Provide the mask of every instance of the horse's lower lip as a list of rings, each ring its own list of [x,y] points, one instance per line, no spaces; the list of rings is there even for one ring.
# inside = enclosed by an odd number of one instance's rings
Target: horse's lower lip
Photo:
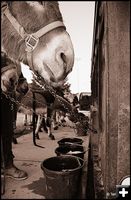
[[[58,81],[60,82],[51,82],[51,84],[50,85],[55,88],[55,87],[59,87],[63,85],[63,81]]]
[[[50,81],[54,83],[58,83],[62,81],[64,78],[65,80],[65,76],[67,75],[64,75],[60,77],[56,78],[54,74],[52,74],[54,75],[50,77]]]
[[[55,75],[54,74],[50,68],[46,63],[42,63],[44,64],[44,68],[50,76],[50,80],[54,82],[57,81],[55,79]]]
[[[61,82],[67,77],[68,73],[65,71],[63,71],[63,73],[59,78],[58,76],[57,81],[54,82],[60,83]]]
[[[55,82],[56,83],[61,81],[64,80],[68,73],[66,71],[66,67],[65,65],[62,73],[61,71],[61,76],[60,74],[57,78],[57,76],[50,68],[47,63],[43,63],[44,65],[45,70],[47,71],[50,77],[50,81],[53,82]]]

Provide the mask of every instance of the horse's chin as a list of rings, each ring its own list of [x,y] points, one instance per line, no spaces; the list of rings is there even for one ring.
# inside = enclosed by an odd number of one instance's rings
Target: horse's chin
[[[10,89],[6,87],[2,86],[1,85],[2,92],[6,94],[6,95],[10,95],[16,91],[16,88],[12,88]]]
[[[63,79],[62,81],[56,82],[50,82],[50,86],[54,87],[52,88],[62,87],[65,81]]]

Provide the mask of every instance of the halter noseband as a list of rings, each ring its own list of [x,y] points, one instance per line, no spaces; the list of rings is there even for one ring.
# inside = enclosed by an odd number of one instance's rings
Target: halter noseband
[[[25,41],[26,47],[25,51],[27,51],[27,58],[29,66],[33,71],[32,54],[30,53],[32,53],[38,44],[39,40],[39,38],[47,33],[52,30],[59,27],[65,27],[64,23],[60,21],[55,21],[47,25],[36,32],[31,34],[26,33],[26,31],[24,29],[13,16],[10,12],[8,6],[4,9],[4,11],[3,12],[11,23],[16,30],[19,34]]]

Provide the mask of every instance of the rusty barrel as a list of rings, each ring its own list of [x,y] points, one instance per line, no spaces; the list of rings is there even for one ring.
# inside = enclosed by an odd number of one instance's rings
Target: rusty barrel
[[[84,161],[82,159],[75,156],[69,155],[60,155],[62,156],[57,156],[48,158],[44,160],[41,164],[41,168],[43,171],[44,176],[46,181],[46,199],[76,199],[77,197],[80,186],[81,175],[82,169],[84,165]]]

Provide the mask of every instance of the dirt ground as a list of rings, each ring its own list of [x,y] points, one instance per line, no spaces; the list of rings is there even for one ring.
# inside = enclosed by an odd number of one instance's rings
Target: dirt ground
[[[33,138],[31,129],[27,128],[29,130],[23,131],[23,132],[21,136],[17,138],[17,140],[18,144],[13,144],[13,152],[15,156],[14,161],[15,165],[19,168],[26,171],[28,174],[28,179],[21,181],[17,181],[6,177],[5,184],[5,194],[0,197],[3,199],[46,199],[46,195],[47,189],[45,180],[45,176],[42,169],[41,168],[41,163],[47,158],[51,157],[56,156],[55,151],[56,147],[58,147],[58,141],[62,139],[62,138],[71,137],[75,137],[80,138],[84,141],[83,145],[86,151],[85,155],[84,153],[84,158],[85,164],[82,170],[82,178],[80,183],[81,191],[81,196],[85,196],[87,171],[88,161],[88,153],[89,139],[89,135],[85,136],[79,137],[76,135],[76,131],[68,126],[66,127],[61,127],[60,126],[58,130],[53,131],[55,138],[55,140],[50,140],[48,136],[44,131],[40,133],[40,140],[37,140],[37,144],[43,147],[43,148],[38,147],[34,146],[32,138]],[[19,130],[23,128],[24,115],[18,113],[17,128]],[[70,124],[72,122],[69,122],[68,125]]]

